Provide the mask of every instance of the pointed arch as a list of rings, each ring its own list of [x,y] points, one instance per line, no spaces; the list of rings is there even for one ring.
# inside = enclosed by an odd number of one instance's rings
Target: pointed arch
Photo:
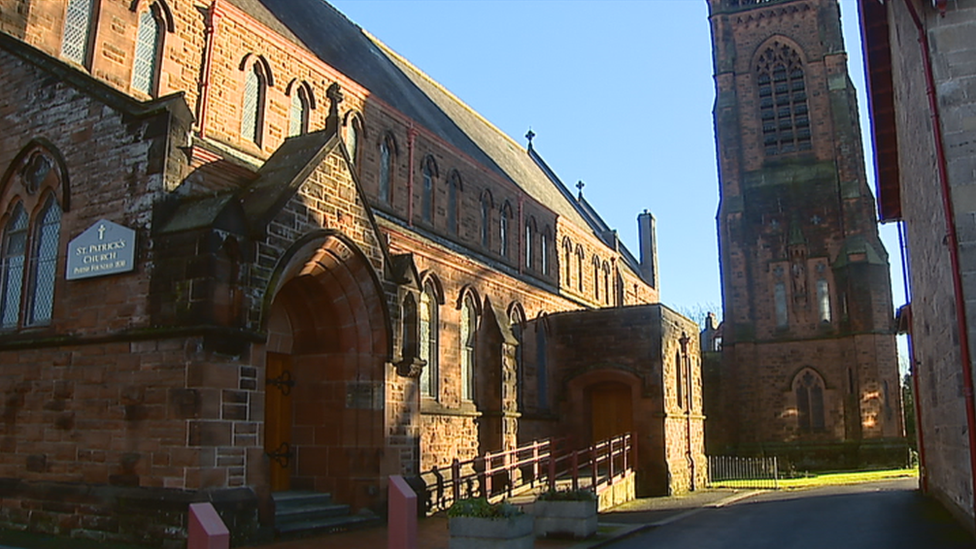
[[[351,110],[346,113],[343,125],[345,130],[344,135],[345,144],[351,160],[354,164],[358,166],[360,161],[359,156],[361,144],[365,142],[366,137],[365,132],[365,126],[363,122],[362,115],[357,111]]]
[[[481,244],[483,248],[488,249],[491,243],[491,213],[494,205],[492,195],[490,190],[486,189],[481,193],[480,204],[480,228]]]
[[[524,244],[525,248],[524,255],[525,266],[530,270],[534,269],[536,261],[535,257],[537,253],[535,243],[537,232],[537,225],[534,216],[529,215],[525,223],[525,240]]]
[[[428,273],[422,280],[420,299],[420,310],[419,314],[420,330],[420,359],[424,361],[425,365],[421,373],[419,381],[421,396],[437,399],[439,395],[439,350],[440,320],[439,305],[443,303],[443,297],[436,276]]]
[[[447,229],[450,234],[458,235],[459,230],[459,226],[461,195],[463,191],[463,182],[459,173],[456,169],[452,169],[448,176],[447,183],[447,205],[446,209],[447,225]]]
[[[805,77],[805,62],[802,50],[795,42],[783,36],[777,35],[766,40],[755,51],[753,63],[755,72],[762,131],[762,143],[765,153],[770,156],[805,151],[812,149],[811,134]]]
[[[427,270],[420,274],[421,288],[428,285],[430,286],[437,304],[441,305],[445,304],[445,296],[442,283],[437,275],[429,270]]]
[[[23,178],[38,179],[43,176],[43,180],[35,186],[34,194],[40,194],[44,188],[49,188],[59,196],[60,207],[64,213],[70,211],[71,198],[69,174],[65,158],[54,144],[45,138],[33,138],[18,153],[7,167],[0,182],[0,201],[6,196],[15,180],[14,176],[18,176],[25,185],[29,182]],[[25,187],[25,191],[31,194],[31,190]]]
[[[240,69],[243,73],[243,89],[241,101],[241,119],[240,134],[242,139],[253,143],[259,147],[263,145],[263,134],[264,122],[267,99],[267,89],[273,87],[273,75],[269,64],[263,56],[247,53],[241,61]]]
[[[551,253],[552,233],[550,226],[546,225],[542,231],[540,237],[539,255],[541,260],[540,271],[542,275],[547,277],[550,276]]]
[[[162,58],[164,51],[166,32],[173,32],[172,16],[167,7],[161,7],[161,0],[158,0],[145,9],[137,10],[138,16],[138,22],[137,35],[131,80],[131,86],[134,90],[149,96],[156,97],[159,92],[158,88],[161,75]]]
[[[433,156],[428,154],[422,161],[421,213],[421,217],[423,221],[429,224],[433,224],[434,210],[434,196],[435,182],[438,178],[439,173],[437,164]]]
[[[825,416],[824,399],[825,383],[822,376],[813,367],[804,367],[794,376],[791,387],[796,399],[797,425],[800,432],[821,431],[825,429]]]
[[[505,200],[501,206],[499,211],[500,215],[499,220],[499,252],[502,257],[509,258],[512,245],[511,222],[513,218],[513,210],[509,201]]]
[[[396,140],[392,132],[385,132],[381,137],[377,145],[379,153],[379,159],[378,196],[381,202],[388,204],[393,204],[393,194],[396,159],[398,155],[398,149]]]

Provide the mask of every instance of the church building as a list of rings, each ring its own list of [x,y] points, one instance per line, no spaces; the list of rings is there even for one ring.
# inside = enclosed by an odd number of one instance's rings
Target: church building
[[[383,511],[388,475],[418,476],[435,468],[546,437],[568,437],[577,448],[625,432],[636,432],[636,493],[672,494],[704,486],[705,476],[698,327],[660,303],[654,217],[640,213],[640,258],[633,255],[582,195],[569,191],[531,143],[518,144],[402,57],[321,0],[0,0],[0,353],[3,420],[0,424],[0,529],[177,547],[185,540],[187,503],[210,500],[241,544],[276,526],[276,497],[295,491],[326,493],[349,509]]]
[[[849,78],[837,0],[709,0],[716,93],[714,111],[721,199],[717,215],[724,310],[720,388],[709,388],[720,400],[706,430],[711,453],[730,452],[746,455],[777,454],[804,468],[847,467],[905,459],[888,255],[878,236],[874,199],[866,178],[855,91]]]

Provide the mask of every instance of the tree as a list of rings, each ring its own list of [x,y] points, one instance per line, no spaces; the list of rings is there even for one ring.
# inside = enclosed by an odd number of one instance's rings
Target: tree
[[[904,375],[902,382],[902,396],[905,432],[907,438],[910,444],[914,445],[916,438],[916,421],[913,385],[913,375],[909,373]]]
[[[709,313],[714,313],[717,318],[717,323],[721,322],[722,314],[722,309],[721,305],[713,302],[705,302],[687,306],[680,306],[676,308],[677,312],[685,316],[693,321],[698,325],[700,329],[704,329],[706,325],[706,320]]]

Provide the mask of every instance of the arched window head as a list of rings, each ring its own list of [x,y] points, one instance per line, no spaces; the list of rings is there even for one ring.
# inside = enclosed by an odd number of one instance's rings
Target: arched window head
[[[93,0],[69,0],[65,16],[61,53],[64,58],[75,63],[84,65],[88,63],[91,40],[93,13]]]
[[[507,200],[502,206],[500,211],[499,236],[499,253],[504,257],[508,258],[511,250],[511,235],[510,228],[512,217],[512,209]]]
[[[388,204],[392,202],[392,179],[394,171],[395,147],[395,143],[392,136],[388,134],[379,142],[379,199],[383,202]]]
[[[461,181],[460,176],[455,170],[450,177],[447,190],[448,197],[447,212],[447,228],[450,234],[458,235],[458,222],[460,203]]]
[[[610,305],[610,267],[607,262],[603,262],[602,267],[603,279],[603,283],[605,290],[604,294],[604,298],[605,304]]]
[[[532,269],[534,267],[535,259],[535,248],[534,244],[535,234],[535,224],[534,219],[530,218],[525,222],[525,265],[528,269]]]
[[[461,372],[461,399],[469,401],[474,400],[475,391],[475,352],[477,317],[476,307],[470,294],[463,297],[460,313],[460,328],[461,358],[460,362]]]
[[[132,77],[132,86],[133,90],[149,95],[156,96],[158,89],[158,83],[164,34],[164,23],[154,9],[145,9],[140,13]]]
[[[811,150],[811,135],[803,66],[799,54],[790,46],[778,41],[774,41],[762,49],[757,61],[756,72],[762,128],[762,136],[764,149],[767,155],[774,155]]]
[[[420,301],[419,323],[420,341],[420,358],[427,363],[422,372],[420,378],[420,388],[422,397],[438,398],[439,364],[439,326],[438,303],[436,291],[431,282],[426,282],[424,286]]]
[[[242,139],[261,146],[263,130],[264,106],[266,94],[267,78],[260,62],[255,62],[245,73],[244,91],[242,103],[241,132]]]
[[[824,401],[824,383],[821,377],[813,370],[806,368],[797,374],[793,383],[793,387],[796,398],[798,427],[801,432],[820,431],[825,428]]]
[[[423,162],[422,173],[423,179],[421,193],[421,216],[423,221],[429,224],[433,223],[433,214],[434,206],[433,202],[434,182],[437,176],[438,172],[436,163],[432,156],[427,156]]]
[[[310,105],[308,95],[304,86],[300,85],[295,85],[290,98],[289,119],[289,136],[295,136],[304,134],[308,132],[310,113]]]

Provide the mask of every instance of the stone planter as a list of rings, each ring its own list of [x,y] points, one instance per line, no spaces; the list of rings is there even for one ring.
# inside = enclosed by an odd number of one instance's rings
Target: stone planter
[[[512,517],[492,519],[476,517],[450,517],[449,522],[450,538],[449,549],[532,549],[534,544],[533,521],[533,515],[524,514]]]
[[[556,501],[538,500],[534,503],[532,513],[535,517],[535,534],[539,537],[549,537],[554,535],[571,536],[578,539],[587,538],[595,534],[597,530],[597,501],[593,500],[585,501]]]

